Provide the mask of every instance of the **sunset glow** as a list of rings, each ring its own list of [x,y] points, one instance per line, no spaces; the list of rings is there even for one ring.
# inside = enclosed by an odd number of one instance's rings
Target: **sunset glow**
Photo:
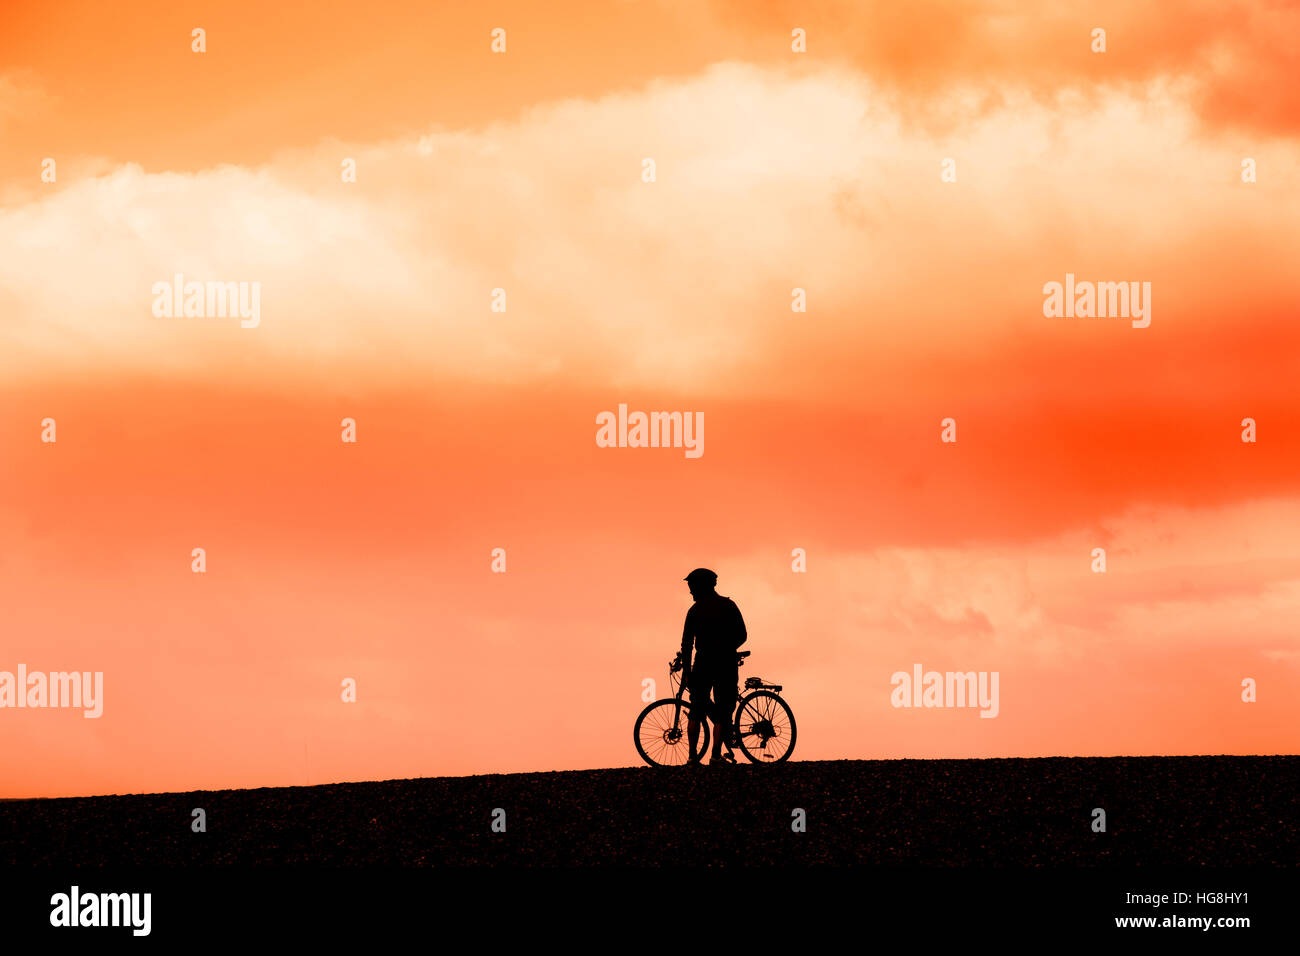
[[[780,681],[800,721],[797,759],[1295,753],[1300,725],[1300,95],[1296,5],[952,2],[799,6],[774,2],[440,3],[68,3],[58,18],[33,1],[8,0],[0,25],[0,670],[103,672],[102,716],[67,708],[0,708],[0,797],[85,795],[627,766],[646,677],[663,697],[690,598],[682,576],[704,565],[743,612],[752,656],[740,674]],[[891,706],[891,674],[924,670],[999,673],[999,711]],[[700,413],[701,447],[601,447],[599,415],[620,411]],[[1149,282],[1147,326],[1122,316],[1045,315],[1045,284]],[[241,323],[238,303],[185,315],[187,281],[258,284],[258,321]]]

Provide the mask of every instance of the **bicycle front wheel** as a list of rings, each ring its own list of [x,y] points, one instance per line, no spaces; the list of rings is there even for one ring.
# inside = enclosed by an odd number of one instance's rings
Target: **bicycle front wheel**
[[[789,758],[794,748],[797,731],[794,716],[788,704],[777,694],[760,689],[743,698],[738,705],[734,727],[741,751],[753,763],[771,764],[783,762]]]
[[[691,710],[689,703],[671,697],[650,703],[638,716],[634,729],[634,739],[638,753],[650,766],[682,766],[689,762],[691,756],[688,727]],[[701,755],[707,751],[710,743],[710,733],[707,719],[701,718],[699,724],[700,732],[696,752]]]

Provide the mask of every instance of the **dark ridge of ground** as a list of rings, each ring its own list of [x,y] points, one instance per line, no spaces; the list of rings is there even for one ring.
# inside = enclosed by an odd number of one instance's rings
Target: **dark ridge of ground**
[[[402,780],[286,788],[11,801],[0,804],[0,864],[21,866],[286,864],[337,865],[809,865],[1035,866],[1300,865],[1300,755],[791,762],[773,767],[634,768]],[[192,809],[206,810],[207,833],[191,832]],[[1106,810],[1106,832],[1093,832],[1094,807]],[[492,832],[494,808],[505,810],[505,833]],[[806,813],[806,833],[791,830],[796,808]]]

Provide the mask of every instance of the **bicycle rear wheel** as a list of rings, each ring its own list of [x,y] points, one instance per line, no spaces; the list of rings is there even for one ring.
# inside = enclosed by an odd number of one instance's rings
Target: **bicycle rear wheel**
[[[788,759],[794,748],[797,730],[792,710],[780,696],[770,691],[758,690],[740,700],[735,717],[734,728],[742,752],[751,762],[766,764],[780,763]]]
[[[690,761],[688,722],[691,712],[690,703],[679,702],[674,698],[664,698],[651,703],[638,716],[634,729],[634,739],[638,753],[650,766],[682,766]],[[710,736],[708,719],[701,718],[697,752],[702,755],[709,750]]]

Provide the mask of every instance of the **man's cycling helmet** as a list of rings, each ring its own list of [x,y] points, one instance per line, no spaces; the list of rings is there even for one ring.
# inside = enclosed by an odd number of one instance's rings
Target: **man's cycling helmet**
[[[695,583],[710,587],[716,586],[717,580],[717,574],[711,570],[704,568],[697,568],[689,573],[684,580],[691,583]]]

